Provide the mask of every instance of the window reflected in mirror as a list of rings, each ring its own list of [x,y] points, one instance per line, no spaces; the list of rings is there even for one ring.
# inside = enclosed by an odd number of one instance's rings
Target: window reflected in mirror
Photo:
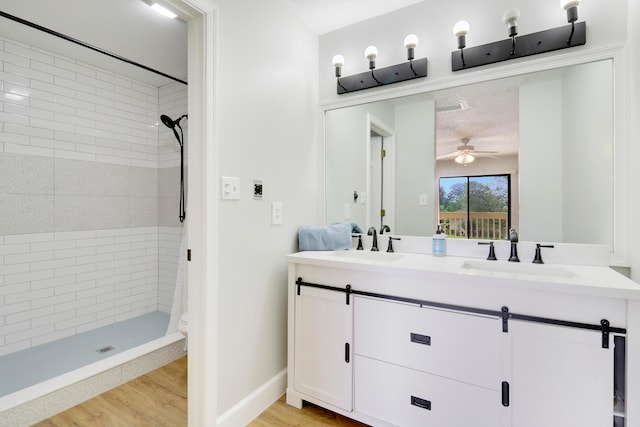
[[[444,230],[449,238],[466,238],[496,240],[507,240],[511,221],[511,213],[510,204],[511,196],[510,175],[503,175],[443,177],[439,179],[439,223],[444,224]]]

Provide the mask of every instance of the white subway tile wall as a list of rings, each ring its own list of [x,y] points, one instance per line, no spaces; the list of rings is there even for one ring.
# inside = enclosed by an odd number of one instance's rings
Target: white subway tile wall
[[[161,88],[133,80],[12,40],[0,38],[0,356],[9,353],[157,310],[170,311],[173,299],[182,227],[178,220],[179,174],[180,148],[171,130],[158,123],[160,113],[176,118],[187,112],[187,93],[185,85],[173,83]]]

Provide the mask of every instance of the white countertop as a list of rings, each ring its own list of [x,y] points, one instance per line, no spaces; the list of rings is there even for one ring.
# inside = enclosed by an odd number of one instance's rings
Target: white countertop
[[[483,259],[451,256],[438,257],[426,254],[376,252],[348,250],[349,251],[313,251],[294,253],[286,257],[288,262],[354,270],[391,273],[418,274],[427,277],[446,275],[453,279],[466,281],[471,280],[480,280],[485,283],[490,281],[492,285],[513,287],[619,299],[640,300],[640,284],[607,267],[581,265],[516,263],[504,261],[488,261]]]

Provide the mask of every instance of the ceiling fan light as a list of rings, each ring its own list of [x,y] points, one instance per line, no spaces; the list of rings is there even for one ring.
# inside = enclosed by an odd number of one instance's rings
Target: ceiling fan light
[[[470,163],[471,163],[475,160],[474,156],[469,153],[462,153],[455,158],[455,162],[464,166],[465,166]]]

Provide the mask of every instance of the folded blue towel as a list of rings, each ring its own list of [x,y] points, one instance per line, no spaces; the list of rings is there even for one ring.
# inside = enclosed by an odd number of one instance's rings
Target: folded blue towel
[[[357,223],[351,223],[352,229],[352,233],[363,233],[365,232],[361,229]]]
[[[352,236],[351,238],[352,226],[349,222],[324,226],[301,226],[298,231],[299,251],[323,251],[347,249],[352,246]]]

